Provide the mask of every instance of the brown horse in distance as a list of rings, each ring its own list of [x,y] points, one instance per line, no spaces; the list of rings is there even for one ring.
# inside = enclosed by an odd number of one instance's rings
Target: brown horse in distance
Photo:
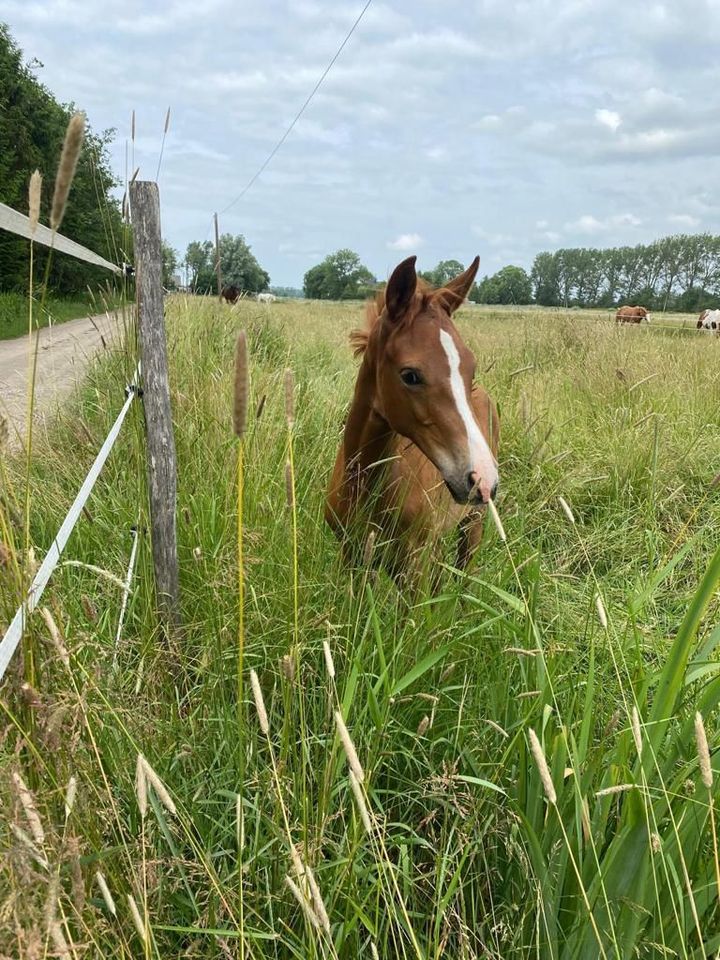
[[[481,541],[485,505],[495,494],[498,483],[497,459],[499,422],[495,405],[483,388],[473,384],[476,362],[453,322],[452,315],[463,303],[478,271],[479,259],[444,287],[434,291],[416,276],[414,255],[396,267],[386,287],[368,307],[366,329],[350,335],[356,354],[362,357],[353,398],[327,495],[326,520],[344,543],[346,555],[357,556],[369,523],[383,546],[382,557],[393,575],[402,573],[411,557],[453,527],[459,528],[458,566],[464,567]]]
[[[640,306],[622,306],[617,310],[616,317],[616,323],[632,323],[639,324],[644,321],[650,323],[650,314],[646,307]]]
[[[231,285],[223,287],[221,295],[223,300],[233,305],[241,296],[241,291],[236,285]]]

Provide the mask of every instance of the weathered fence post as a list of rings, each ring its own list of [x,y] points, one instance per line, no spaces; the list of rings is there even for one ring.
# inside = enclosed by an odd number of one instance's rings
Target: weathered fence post
[[[219,240],[218,216],[216,212],[214,215],[215,243],[216,259],[216,269],[219,301],[222,302],[222,283],[221,268]]]
[[[134,181],[129,186],[134,245],[144,406],[148,453],[148,469],[152,546],[157,597],[161,614],[171,629],[180,625],[178,563],[176,533],[176,504],[177,468],[170,400],[164,316],[159,192],[156,182]]]

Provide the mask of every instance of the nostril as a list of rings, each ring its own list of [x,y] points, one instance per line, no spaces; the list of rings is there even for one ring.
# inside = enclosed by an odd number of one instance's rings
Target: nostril
[[[477,482],[477,475],[474,471],[470,471],[467,475],[467,482],[468,490],[472,491],[472,489],[476,486]]]
[[[490,497],[494,500],[498,489],[499,482],[497,481],[496,481],[492,488],[490,493]]]

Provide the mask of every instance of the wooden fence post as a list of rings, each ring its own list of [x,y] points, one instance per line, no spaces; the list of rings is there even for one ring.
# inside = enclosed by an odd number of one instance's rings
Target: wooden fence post
[[[159,191],[156,182],[134,181],[129,186],[134,245],[144,407],[148,452],[148,468],[152,545],[156,590],[160,613],[172,630],[180,625],[178,564],[176,530],[177,464],[170,401],[164,315]]]
[[[221,268],[219,240],[218,216],[216,212],[214,215],[215,243],[217,280],[219,301],[222,303],[222,283]]]

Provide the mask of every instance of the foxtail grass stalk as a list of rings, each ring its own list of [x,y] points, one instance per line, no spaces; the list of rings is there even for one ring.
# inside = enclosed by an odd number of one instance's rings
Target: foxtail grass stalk
[[[292,637],[292,649],[295,659],[297,682],[298,709],[300,732],[302,776],[303,785],[307,784],[307,772],[309,763],[308,750],[308,741],[303,686],[301,676],[301,652],[299,622],[299,566],[298,543],[298,522],[294,438],[295,416],[294,379],[292,369],[286,368],[284,378],[285,407],[288,451],[286,474],[286,487],[291,515],[292,533],[292,604],[293,614]],[[289,748],[289,728],[286,724],[283,740],[283,746],[285,753]],[[307,837],[307,808],[303,803],[303,819],[304,841]]]
[[[236,470],[237,505],[237,597],[238,609],[237,694],[238,760],[238,789],[241,809],[244,792],[245,762],[244,708],[243,680],[244,676],[245,618],[244,535],[244,454],[249,392],[249,369],[246,331],[242,330],[238,334],[235,351],[234,389],[233,400],[233,428],[237,441]],[[238,868],[238,907],[241,933],[239,948],[239,959],[245,960],[243,872],[240,862]]]
[[[67,128],[55,183],[50,221],[51,229],[55,232],[59,229],[63,218],[70,190],[74,177],[83,142],[85,126],[85,115],[79,111],[71,117]]]
[[[542,746],[534,730],[530,728],[528,732],[532,751],[540,776],[547,801],[555,809],[564,840],[587,911],[592,928],[597,941],[601,956],[606,960],[607,956],[587,893],[573,850],[557,805],[557,796]]]
[[[716,825],[714,810],[714,799],[712,790],[713,784],[713,775],[707,738],[703,718],[700,712],[696,712],[695,719],[695,732],[699,764],[702,782],[708,792],[708,801],[712,833],[714,862],[716,877],[716,885],[720,899],[720,860],[718,852],[718,845]]]

